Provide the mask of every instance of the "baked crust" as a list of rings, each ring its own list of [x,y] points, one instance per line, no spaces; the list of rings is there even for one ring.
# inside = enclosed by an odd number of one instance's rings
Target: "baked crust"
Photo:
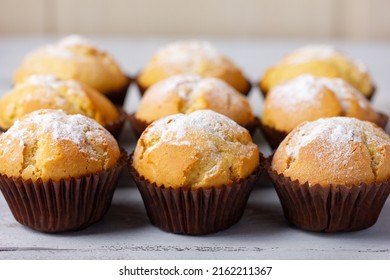
[[[137,144],[133,158],[133,165],[136,171],[147,180],[159,186],[163,185],[174,188],[187,187],[194,189],[227,185],[249,176],[259,165],[259,151],[257,146],[253,143],[249,132],[228,118],[210,110],[199,110],[189,114],[178,114],[161,119],[151,124],[142,134]]]
[[[68,115],[60,110],[38,110],[25,116],[8,130],[0,135],[0,174],[17,178],[46,181],[50,180],[57,181],[63,179],[74,178],[108,169],[115,165],[120,156],[120,151],[117,143],[111,134],[95,121],[82,115]]]
[[[141,100],[136,113],[136,118],[150,123],[163,117],[175,114],[182,113],[187,114],[197,110],[205,109],[209,109],[225,115],[243,126],[253,123],[255,118],[250,105],[248,99],[222,80],[215,78],[202,78],[196,75],[185,74],[170,77],[151,86],[145,93]]]
[[[279,173],[294,180],[298,180],[301,184],[307,182],[312,185],[317,184],[324,186],[331,185],[357,185],[363,183],[369,184],[377,182],[383,182],[390,179],[390,137],[380,128],[373,123],[352,118],[342,117],[322,118],[312,122],[305,122],[293,130],[283,141],[275,152],[272,162],[272,169]]]
[[[54,44],[47,45],[33,51],[26,56],[14,76],[14,83],[17,84],[23,82],[29,76],[36,74],[50,74],[66,80],[73,79],[84,83],[104,94],[121,90],[129,84],[129,79],[122,71],[119,66],[108,53],[89,41],[79,36],[73,35],[65,38]]]
[[[138,76],[137,81],[140,88],[146,89],[157,82],[173,75],[182,74],[196,74],[202,77],[214,77],[223,80],[232,86],[238,91],[244,94],[248,93],[251,87],[250,83],[246,79],[239,68],[230,60],[215,49],[212,45],[207,42],[201,41],[178,41],[170,44],[158,50],[151,58],[147,65],[141,71]]]

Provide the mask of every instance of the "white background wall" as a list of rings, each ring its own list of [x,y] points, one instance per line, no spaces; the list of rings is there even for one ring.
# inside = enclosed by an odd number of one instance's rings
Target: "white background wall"
[[[159,35],[178,36],[222,36],[245,37],[268,37],[335,38],[382,39],[390,39],[390,0],[198,0],[194,1],[180,0],[0,0],[0,35],[20,34],[55,34],[78,33],[102,35],[151,36]]]

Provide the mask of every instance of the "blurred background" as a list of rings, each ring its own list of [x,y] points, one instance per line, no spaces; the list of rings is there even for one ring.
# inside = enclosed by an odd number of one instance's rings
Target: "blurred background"
[[[0,35],[59,35],[73,33],[80,33],[92,35],[133,36],[181,36],[185,37],[198,36],[239,37],[254,38],[304,38],[378,40],[390,40],[390,0],[240,0],[200,0],[194,1],[170,0],[0,0]]]

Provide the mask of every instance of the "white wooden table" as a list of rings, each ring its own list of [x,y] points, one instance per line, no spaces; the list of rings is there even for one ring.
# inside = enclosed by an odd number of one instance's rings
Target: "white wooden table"
[[[264,179],[255,188],[251,195],[245,212],[240,222],[229,229],[215,234],[204,236],[188,236],[166,233],[151,225],[146,215],[140,195],[126,171],[122,176],[109,211],[102,221],[82,231],[59,234],[45,234],[28,229],[15,221],[3,197],[0,194],[0,259],[390,259],[390,200],[386,203],[377,223],[371,228],[359,232],[331,234],[306,232],[290,227],[285,220],[276,194],[270,183]],[[260,77],[266,67],[278,60],[285,53],[304,44],[320,42],[281,40],[232,40],[207,38],[243,68],[249,77],[254,81]],[[336,41],[332,43],[348,52],[353,57],[359,57],[368,64],[378,89],[374,104],[381,111],[390,113],[390,43],[374,43],[340,42]],[[110,51],[128,73],[134,74],[144,64],[155,49],[171,41],[172,38],[149,39],[143,38],[102,38],[94,37],[93,39]],[[0,95],[10,88],[12,74],[25,54],[30,50],[58,38],[14,37],[0,37]],[[129,153],[133,150],[136,140],[127,124],[119,142]],[[134,112],[139,98],[137,90],[133,85],[127,98],[125,107],[128,112]],[[262,100],[257,89],[253,89],[250,95],[251,102],[257,116],[261,113]],[[254,137],[263,153],[267,155],[270,151],[259,132]]]

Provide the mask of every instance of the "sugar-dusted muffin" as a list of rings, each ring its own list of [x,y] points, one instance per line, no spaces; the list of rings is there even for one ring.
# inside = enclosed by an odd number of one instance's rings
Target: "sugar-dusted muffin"
[[[371,98],[375,89],[371,78],[366,66],[360,60],[352,59],[342,52],[332,46],[324,45],[310,45],[298,49],[288,54],[284,57],[275,65],[267,69],[260,82],[260,88],[265,95],[275,86],[300,75],[305,74],[310,74],[318,77],[339,78],[343,79],[357,89],[367,98]]]
[[[121,170],[124,164],[124,160],[117,143],[111,134],[95,121],[82,115],[68,115],[60,110],[37,110],[25,116],[5,132],[0,135],[0,188],[14,216],[18,222],[34,229],[47,232],[59,232],[84,228],[101,219],[109,208],[114,190]]]
[[[94,119],[114,134],[118,134],[123,125],[124,119],[123,115],[118,110],[105,96],[88,86],[74,80],[61,80],[53,76],[47,75],[34,75],[29,77],[22,83],[18,84],[10,91],[0,98],[0,129],[6,130],[13,125],[14,122],[30,112],[40,109],[61,109],[69,114],[81,114]]]
[[[173,75],[182,74],[196,74],[202,77],[213,77],[221,79],[232,86],[238,91],[244,94],[250,93],[251,85],[246,79],[239,68],[230,60],[222,54],[209,43],[204,41],[179,41],[170,44],[160,49],[153,55],[148,63],[140,72],[137,79],[138,86],[142,92],[152,85],[159,81],[167,78]]]
[[[26,56],[14,75],[14,83],[17,84],[25,81],[28,76],[39,74],[45,74],[54,75],[62,79],[71,79],[83,82],[83,83],[92,87],[105,95],[116,104],[122,105],[130,82],[129,78],[125,75],[113,58],[104,50],[93,43],[80,36],[73,35],[64,38],[54,44],[46,45],[33,51]]]
[[[335,117],[331,118],[324,118],[311,122],[306,122],[300,125],[291,132],[276,150],[268,170],[273,181],[283,207],[286,218],[295,226],[309,230],[330,232],[359,230],[372,226],[376,221],[390,191],[390,136],[373,123],[352,118],[344,117]]]
[[[382,113],[377,113],[369,102],[360,92],[343,80],[338,78],[318,78],[308,74],[304,74],[283,83],[271,89],[267,95],[264,102],[261,124],[262,129],[267,139],[273,148],[277,147],[287,134],[304,121],[312,121],[324,117],[344,116],[356,118],[373,122],[383,127],[387,124],[388,117]]]
[[[130,166],[131,173],[142,195],[148,215],[152,223],[167,231],[188,234],[204,234],[226,229],[238,221],[242,215],[251,189],[259,173],[259,148],[254,144],[248,131],[225,116],[210,110],[199,110],[189,114],[178,114],[167,117],[154,122],[145,130],[138,141]]]
[[[247,98],[238,92],[232,87],[221,80],[216,78],[201,78],[200,76],[189,74],[176,75],[156,83],[147,90],[141,99],[139,106],[134,116],[131,120],[136,133],[140,134],[147,125],[154,121],[170,115],[181,113],[187,114],[202,109],[209,109],[225,115],[251,131],[255,130],[256,122],[251,107]]]

